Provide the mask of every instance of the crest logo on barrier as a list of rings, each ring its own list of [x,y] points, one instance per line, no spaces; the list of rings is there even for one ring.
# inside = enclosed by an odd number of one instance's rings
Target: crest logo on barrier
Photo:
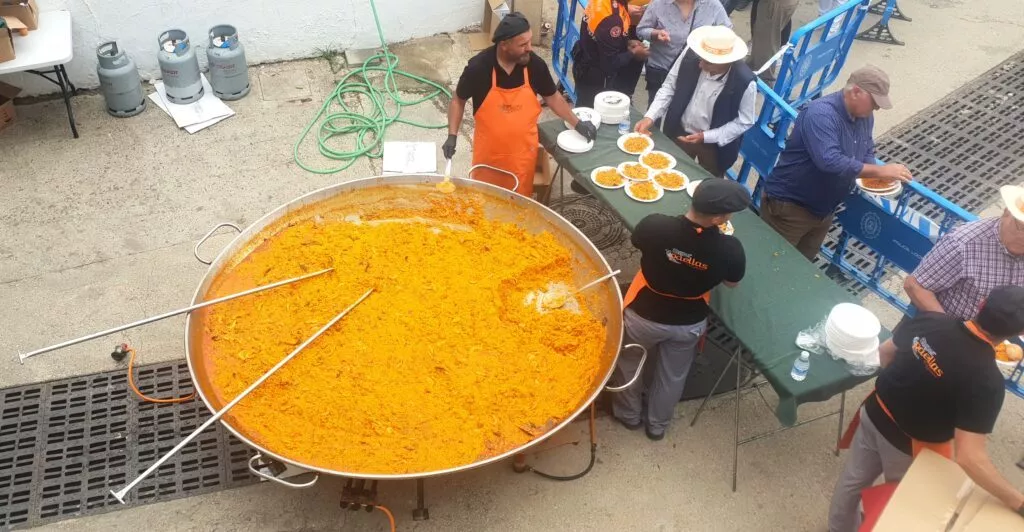
[[[876,213],[868,212],[862,216],[860,225],[861,227],[862,236],[867,239],[876,239],[881,233],[882,222],[880,218]]]

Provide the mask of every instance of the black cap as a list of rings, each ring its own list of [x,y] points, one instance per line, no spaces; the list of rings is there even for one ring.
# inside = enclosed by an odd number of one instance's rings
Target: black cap
[[[975,321],[986,332],[996,337],[1012,337],[1024,333],[1024,287],[1011,285],[996,287],[984,301]]]
[[[526,17],[520,12],[511,12],[501,19],[495,31],[492,42],[496,43],[513,38],[530,30],[530,24]]]
[[[731,214],[745,210],[749,207],[751,200],[749,191],[742,185],[727,178],[712,178],[701,181],[694,193],[692,207],[696,212],[707,215]]]

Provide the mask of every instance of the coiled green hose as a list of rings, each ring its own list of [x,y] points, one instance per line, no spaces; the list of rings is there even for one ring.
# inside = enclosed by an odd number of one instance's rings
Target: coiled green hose
[[[357,161],[360,157],[381,158],[383,154],[383,143],[388,127],[397,122],[427,129],[439,129],[447,127],[447,123],[435,124],[424,124],[401,118],[402,108],[416,105],[433,99],[443,94],[450,99],[451,93],[447,88],[437,83],[397,69],[399,58],[389,52],[380,23],[374,0],[369,0],[383,52],[375,55],[365,61],[359,69],[351,71],[341,79],[315,116],[305,127],[293,147],[293,156],[297,165],[307,171],[318,174],[331,174],[345,170]],[[319,153],[331,161],[342,161],[340,166],[325,168],[315,168],[302,161],[299,154],[300,147],[315,126],[317,130],[317,142]],[[408,78],[434,89],[428,95],[412,100],[403,100],[398,91],[396,76]],[[367,97],[373,105],[373,112],[368,116],[351,109],[345,102],[346,95],[361,95]],[[331,147],[331,140],[337,136],[355,135],[355,148],[351,150],[340,150]],[[384,72],[383,87],[378,89],[371,83],[369,73]],[[389,114],[388,107],[393,108],[393,114]]]

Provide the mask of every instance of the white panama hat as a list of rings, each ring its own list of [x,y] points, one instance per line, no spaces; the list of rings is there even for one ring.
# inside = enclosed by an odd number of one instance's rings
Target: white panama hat
[[[1006,207],[1016,220],[1024,221],[1024,187],[1008,185],[1000,188],[1000,193]]]
[[[707,62],[715,64],[729,64],[745,58],[748,52],[747,44],[730,28],[723,26],[703,26],[694,29],[687,38],[687,44],[692,51]]]

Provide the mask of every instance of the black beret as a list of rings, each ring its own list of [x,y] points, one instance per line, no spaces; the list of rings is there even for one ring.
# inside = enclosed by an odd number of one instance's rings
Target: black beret
[[[710,215],[728,214],[742,211],[749,207],[751,200],[749,191],[742,185],[727,178],[712,178],[703,180],[695,190],[692,203],[693,209],[699,213]]]
[[[492,42],[496,43],[513,38],[530,30],[530,24],[526,17],[520,12],[513,12],[506,15],[499,23],[495,31]]]

